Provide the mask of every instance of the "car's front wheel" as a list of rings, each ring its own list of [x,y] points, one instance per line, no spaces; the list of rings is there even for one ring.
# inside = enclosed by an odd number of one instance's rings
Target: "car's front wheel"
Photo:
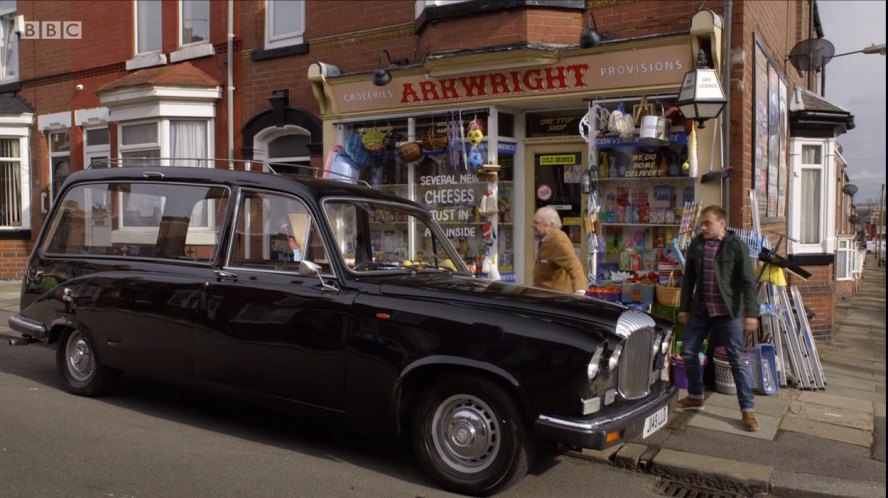
[[[488,380],[475,377],[460,376],[440,381],[427,390],[418,404],[414,419],[413,439],[416,453],[423,468],[443,487],[449,490],[469,495],[488,495],[507,488],[522,478],[526,473],[534,455],[535,441],[529,435],[520,412],[503,388]]]
[[[71,393],[83,396],[97,396],[111,389],[119,376],[120,372],[106,368],[97,362],[93,338],[88,332],[77,330],[68,330],[60,339],[56,353],[56,362],[64,386]]]

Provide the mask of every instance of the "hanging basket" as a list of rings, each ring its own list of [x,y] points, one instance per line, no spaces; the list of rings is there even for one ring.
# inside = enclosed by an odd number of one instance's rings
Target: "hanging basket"
[[[444,149],[448,144],[448,138],[445,136],[439,136],[435,135],[432,129],[430,128],[426,137],[422,140],[421,145],[422,149],[426,151],[439,151]]]
[[[655,291],[657,302],[662,305],[677,308],[679,307],[681,294],[681,287],[675,287],[674,274],[671,272],[666,286],[656,285]]]
[[[423,153],[422,148],[419,142],[408,142],[399,146],[397,150],[399,157],[402,162],[407,163],[418,161],[422,158]]]

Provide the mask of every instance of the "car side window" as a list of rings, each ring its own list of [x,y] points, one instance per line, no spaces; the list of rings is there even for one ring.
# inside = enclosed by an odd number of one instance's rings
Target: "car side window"
[[[77,185],[66,192],[48,225],[41,249],[45,254],[66,255],[89,255],[105,257],[129,257],[186,260],[206,263],[214,261],[219,245],[221,228],[228,205],[229,191],[226,187],[130,182]],[[130,221],[138,217],[139,223],[126,223],[127,216]],[[133,207],[138,205],[152,207],[142,210]]]
[[[252,191],[245,191],[239,204],[229,265],[233,266],[275,271],[296,272],[301,261],[309,260],[321,266],[323,273],[331,273],[330,263],[322,241],[317,223],[303,202],[295,198],[277,194]]]

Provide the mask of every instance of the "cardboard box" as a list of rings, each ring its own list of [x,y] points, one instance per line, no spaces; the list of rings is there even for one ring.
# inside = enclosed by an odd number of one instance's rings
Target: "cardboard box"
[[[624,284],[622,287],[622,292],[621,301],[628,304],[629,303],[644,304],[648,305],[653,304],[655,287],[654,285],[630,284]]]

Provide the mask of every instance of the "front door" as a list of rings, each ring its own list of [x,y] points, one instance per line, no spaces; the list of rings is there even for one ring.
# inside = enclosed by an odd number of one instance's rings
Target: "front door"
[[[586,146],[583,142],[551,145],[527,145],[526,150],[526,164],[525,171],[528,186],[525,201],[526,211],[524,217],[529,228],[534,212],[541,207],[552,207],[558,212],[562,220],[562,230],[567,233],[574,245],[576,253],[586,267],[588,251],[585,233],[582,222],[586,207],[587,195],[583,194],[581,185],[582,175],[587,166]],[[525,252],[526,284],[532,284],[533,267],[536,255],[537,242],[533,236],[533,231],[528,228],[525,239]]]
[[[231,248],[225,267],[215,270],[215,276],[207,286],[203,322],[196,332],[195,359],[196,374],[201,380],[264,393],[276,397],[333,409],[343,409],[345,369],[345,350],[350,311],[355,294],[348,291],[336,291],[322,288],[320,278],[299,276],[298,269],[300,261],[309,260],[319,264],[329,280],[334,280],[316,219],[301,200],[280,194],[246,190],[240,197]]]

